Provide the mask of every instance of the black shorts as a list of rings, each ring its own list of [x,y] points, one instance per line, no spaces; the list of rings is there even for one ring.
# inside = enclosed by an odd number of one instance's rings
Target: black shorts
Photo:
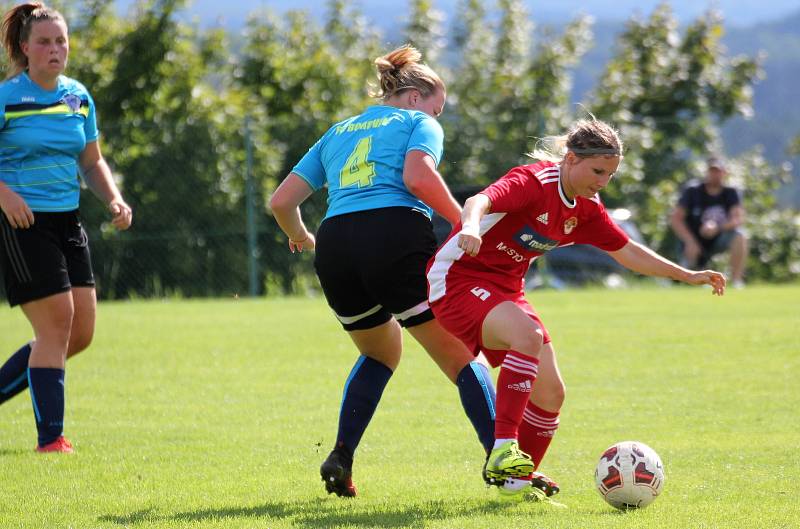
[[[95,286],[87,236],[81,224],[78,210],[69,212],[34,212],[35,223],[29,228],[12,228],[4,214],[0,213],[0,267],[9,304],[15,306],[70,290],[74,286]]]
[[[391,207],[339,215],[324,220],[317,233],[314,265],[327,301],[344,328],[349,331],[373,328],[388,321],[394,316],[403,327],[411,327],[432,320],[433,316],[427,301],[426,266],[437,247],[430,219],[422,213],[406,207]]]

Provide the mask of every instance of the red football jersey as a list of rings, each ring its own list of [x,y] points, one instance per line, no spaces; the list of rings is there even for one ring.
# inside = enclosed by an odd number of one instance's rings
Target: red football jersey
[[[517,291],[522,289],[525,274],[533,260],[553,248],[575,244],[590,244],[607,251],[619,251],[628,241],[628,236],[611,220],[597,195],[591,199],[576,197],[570,202],[564,193],[560,178],[560,166],[551,162],[540,162],[513,168],[503,177],[481,192],[491,200],[491,211],[481,219],[479,230],[482,241],[479,253],[474,257],[467,255],[457,244],[461,224],[457,225],[446,241],[431,260],[428,273],[430,302],[433,302],[445,296],[448,282],[472,277],[487,280],[507,290]]]

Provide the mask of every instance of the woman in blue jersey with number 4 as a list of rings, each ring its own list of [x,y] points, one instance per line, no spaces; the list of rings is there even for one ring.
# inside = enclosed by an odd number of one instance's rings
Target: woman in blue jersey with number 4
[[[452,224],[458,223],[461,210],[436,168],[443,152],[443,132],[436,119],[445,108],[446,88],[439,76],[421,61],[421,54],[411,46],[403,46],[375,60],[380,86],[372,95],[382,103],[368,108],[362,113],[335,124],[315,143],[273,194],[269,204],[277,221],[288,238],[290,251],[316,250],[314,265],[325,295],[335,315],[361,353],[345,384],[335,447],[319,469],[328,492],[343,496],[357,495],[351,479],[353,454],[401,357],[403,326],[428,352],[445,374],[458,386],[464,408],[486,449],[493,442],[494,390],[486,370],[462,344],[438,325],[428,305],[425,267],[437,247],[431,224],[432,209]],[[302,221],[299,206],[315,191],[328,186],[328,210],[315,238]]]
[[[123,200],[100,150],[93,102],[85,86],[63,75],[69,55],[68,28],[62,15],[41,3],[25,3],[10,9],[2,19],[2,38],[9,60],[9,76],[0,86],[0,259],[7,298],[11,307],[19,305],[32,326],[35,338],[15,352],[0,369],[0,404],[29,387],[38,433],[37,451],[70,453],[74,449],[63,435],[65,359],[88,347],[94,333],[96,298],[88,242],[78,214],[79,192],[79,170],[87,186],[110,208],[113,226],[125,230],[131,225],[131,209]]]

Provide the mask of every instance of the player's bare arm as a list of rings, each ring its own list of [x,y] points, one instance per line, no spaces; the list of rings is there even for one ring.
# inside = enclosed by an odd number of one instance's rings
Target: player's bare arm
[[[411,150],[406,155],[403,172],[403,182],[412,194],[427,204],[453,226],[458,223],[461,213],[461,208],[458,203],[453,197],[443,179],[437,170],[434,159],[428,154],[419,150]]]
[[[287,236],[289,240],[288,244],[291,251],[313,250],[315,246],[315,238],[307,229],[302,219],[299,207],[313,192],[308,183],[295,173],[290,173],[280,185],[271,198],[269,204],[275,218],[282,230]]]
[[[491,202],[487,195],[482,194],[478,194],[466,200],[462,215],[462,228],[459,234],[458,243],[458,247],[462,249],[469,255],[474,257],[479,251],[482,241],[479,231],[480,221],[490,210],[491,206]]]
[[[635,272],[650,276],[664,277],[684,282],[688,284],[697,285],[707,284],[712,286],[714,295],[724,295],[726,280],[724,275],[713,270],[695,271],[686,269],[667,259],[647,247],[630,240],[619,251],[609,252],[612,257],[625,267]]]

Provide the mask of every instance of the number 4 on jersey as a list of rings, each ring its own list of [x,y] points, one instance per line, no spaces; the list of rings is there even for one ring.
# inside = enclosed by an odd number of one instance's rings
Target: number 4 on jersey
[[[372,180],[375,176],[374,163],[367,160],[371,149],[372,135],[359,140],[356,146],[347,159],[340,173],[340,187],[342,188],[354,185],[358,185],[359,188],[367,187],[372,185]]]

